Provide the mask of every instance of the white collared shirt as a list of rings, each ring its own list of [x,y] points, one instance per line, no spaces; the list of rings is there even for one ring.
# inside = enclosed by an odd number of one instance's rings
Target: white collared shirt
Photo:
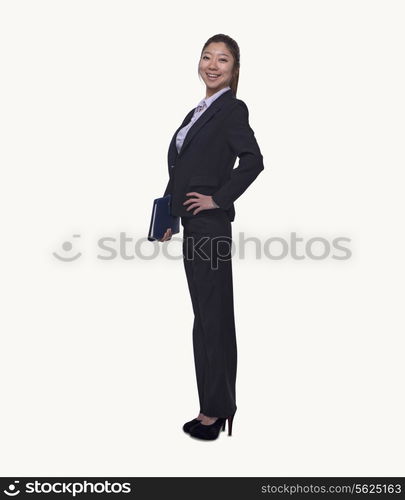
[[[199,102],[189,123],[181,129],[179,131],[176,137],[176,144],[177,150],[179,153],[185,138],[189,130],[194,123],[208,108],[212,103],[216,99],[225,92],[229,90],[232,87],[228,86],[218,91],[214,94],[208,98],[204,98]],[[202,105],[202,109],[198,108]]]

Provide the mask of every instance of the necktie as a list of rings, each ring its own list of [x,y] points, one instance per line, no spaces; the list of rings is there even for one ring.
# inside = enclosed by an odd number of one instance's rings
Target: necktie
[[[204,101],[203,104],[199,106],[197,106],[196,112],[200,112],[206,107],[206,103]]]

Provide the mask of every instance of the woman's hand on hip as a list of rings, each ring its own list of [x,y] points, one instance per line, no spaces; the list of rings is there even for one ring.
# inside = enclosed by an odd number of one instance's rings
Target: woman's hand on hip
[[[185,201],[182,205],[189,205],[187,211],[193,210],[195,207],[196,209],[192,214],[195,215],[202,210],[210,209],[219,208],[215,203],[210,195],[204,195],[197,192],[190,192],[185,195],[194,197]]]

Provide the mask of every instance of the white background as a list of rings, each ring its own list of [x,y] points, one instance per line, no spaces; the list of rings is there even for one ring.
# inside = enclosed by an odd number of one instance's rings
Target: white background
[[[401,1],[228,1],[198,5],[188,2],[82,1],[2,1],[0,10],[1,84],[1,367],[1,437],[0,470],[2,476],[384,476],[404,476],[404,318],[403,198],[404,182],[404,13]],[[248,104],[250,121],[264,157],[265,170],[235,204],[234,235],[289,238],[293,231],[306,242],[313,237],[348,237],[351,259],[310,259],[233,258],[238,355],[237,405],[232,438],[224,433],[213,443],[192,439],[181,430],[184,422],[197,416],[198,404],[191,339],[192,310],[182,261],[164,258],[99,260],[97,242],[100,237],[144,238],[148,230],[153,199],[162,195],[168,179],[167,150],[171,137],[185,116],[206,93],[196,71],[203,42],[216,33],[226,33],[238,42],[242,54],[238,96]],[[73,262],[62,262],[53,256],[67,240],[83,255]],[[181,242],[173,240],[169,251],[179,254]],[[155,247],[148,242],[143,245],[145,255]]]

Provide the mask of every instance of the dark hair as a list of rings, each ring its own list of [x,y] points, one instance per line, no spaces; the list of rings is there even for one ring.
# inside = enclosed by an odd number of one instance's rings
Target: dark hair
[[[200,57],[201,58],[203,52],[208,45],[213,42],[221,42],[225,43],[228,49],[231,53],[234,59],[233,72],[230,84],[231,89],[236,97],[239,77],[240,59],[240,51],[237,42],[227,35],[223,34],[216,34],[208,39],[205,43],[202,49]]]

